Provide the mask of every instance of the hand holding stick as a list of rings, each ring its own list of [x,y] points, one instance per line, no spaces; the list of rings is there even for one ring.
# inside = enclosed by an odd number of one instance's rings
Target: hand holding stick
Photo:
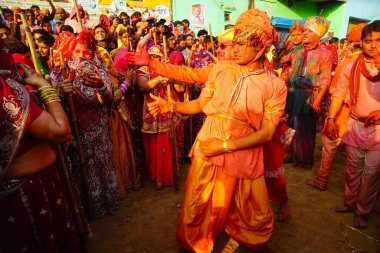
[[[212,31],[212,28],[210,23],[209,25],[210,38],[211,42],[212,53],[215,57],[214,39],[213,41]]]
[[[88,174],[88,170],[87,165],[84,158],[84,149],[82,143],[80,139],[79,131],[75,107],[71,93],[68,95],[68,99],[71,117],[73,131],[74,135],[77,145],[79,153],[80,173],[82,180],[83,184],[85,208],[88,216],[89,220],[93,220],[93,208],[92,197],[89,189]],[[59,53],[61,71],[62,71],[65,79],[70,79],[70,83],[74,77],[69,74],[71,73],[67,73],[64,58],[61,50]]]
[[[80,14],[80,13],[77,2],[76,0],[73,0],[73,2],[76,12],[77,21],[80,26],[81,30],[82,31],[83,31],[83,27],[82,20]]]

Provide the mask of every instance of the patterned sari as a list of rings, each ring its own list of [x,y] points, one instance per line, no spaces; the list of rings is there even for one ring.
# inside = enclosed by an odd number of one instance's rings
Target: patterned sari
[[[65,53],[64,57],[68,59],[67,69],[74,74],[73,83],[73,91],[72,96],[75,107],[80,140],[82,143],[85,163],[88,168],[88,185],[94,208],[92,212],[96,218],[100,218],[107,214],[115,212],[119,205],[119,197],[115,165],[113,157],[113,150],[112,135],[110,123],[110,107],[100,103],[97,93],[95,89],[82,84],[82,78],[87,75],[93,75],[94,73],[100,76],[109,89],[113,89],[112,81],[103,63],[99,57],[94,40],[88,32],[81,32],[72,40],[68,43],[64,41],[60,46]],[[80,171],[81,167],[79,157],[79,152],[77,144],[73,137],[68,148],[68,155],[72,165],[72,170],[74,177],[83,199],[84,190]],[[72,53],[76,45],[81,43],[85,43],[90,47],[93,60],[78,58],[72,58]],[[61,82],[66,78],[60,68],[54,68],[51,74],[51,77],[54,84],[59,90]],[[70,114],[68,100],[64,97],[62,103],[66,112]]]
[[[0,105],[0,156],[0,248],[2,252],[81,252],[78,239],[75,234],[75,228],[59,182],[56,169],[54,165],[38,173],[21,177],[10,179],[6,177],[8,170],[14,159],[32,148],[36,141],[27,131],[31,123],[42,113],[42,109],[34,103],[25,87],[15,80],[17,73],[11,56],[3,47],[2,40],[0,40]]]
[[[182,133],[181,116],[180,114],[174,113],[171,119],[169,118],[168,114],[153,116],[148,112],[147,103],[153,102],[148,93],[144,95],[142,126],[143,139],[146,161],[147,169],[151,180],[156,182],[156,188],[160,189],[165,186],[174,186],[174,174],[179,168],[180,157],[182,150],[177,143],[183,138],[180,134]],[[136,78],[143,76],[149,80],[158,76],[148,67],[142,67],[137,70]],[[150,93],[165,99],[167,100],[167,87],[159,83]],[[173,87],[170,87],[173,101],[179,101],[177,96]]]

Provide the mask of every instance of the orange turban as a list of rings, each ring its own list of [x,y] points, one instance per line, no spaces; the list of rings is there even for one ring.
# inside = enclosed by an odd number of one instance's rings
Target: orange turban
[[[350,42],[359,42],[361,41],[361,37],[363,28],[368,24],[366,23],[359,23],[359,24],[352,26],[348,34],[347,39]]]
[[[16,12],[19,13],[24,11],[20,8],[20,7],[16,6],[11,8],[12,12]]]
[[[305,29],[304,25],[303,25],[300,23],[296,21],[295,24],[293,24],[290,28],[290,33],[291,33],[296,30],[300,30],[302,33]]]
[[[251,41],[258,40],[263,43],[264,47],[268,47],[275,44],[278,36],[275,30],[267,13],[256,9],[250,9],[245,12],[241,14],[235,24],[234,29],[234,41],[245,40]]]

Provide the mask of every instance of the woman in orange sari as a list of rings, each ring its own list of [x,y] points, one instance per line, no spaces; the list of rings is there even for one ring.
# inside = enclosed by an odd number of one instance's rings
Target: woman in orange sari
[[[104,62],[107,68],[114,85],[114,97],[113,106],[111,114],[111,123],[114,159],[116,170],[116,175],[120,197],[123,198],[126,194],[126,189],[134,189],[136,190],[140,188],[140,175],[136,163],[136,155],[134,147],[134,141],[132,137],[132,130],[133,124],[131,118],[131,113],[126,103],[124,96],[131,84],[134,76],[132,71],[123,72],[123,69],[119,68],[120,74],[117,70],[110,55],[107,50],[98,46],[98,49],[100,57]]]

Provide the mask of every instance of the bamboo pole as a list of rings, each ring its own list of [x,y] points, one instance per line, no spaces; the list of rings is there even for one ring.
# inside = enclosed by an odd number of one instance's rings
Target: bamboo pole
[[[63,180],[65,184],[67,191],[68,203],[71,208],[73,212],[73,217],[76,227],[78,230],[78,234],[82,244],[83,249],[86,251],[85,244],[85,232],[81,217],[80,217],[78,204],[75,197],[76,194],[74,194],[72,183],[72,179],[70,178],[68,166],[67,167],[68,162],[66,158],[67,156],[64,151],[64,149],[63,145],[57,145],[57,150],[58,156],[61,166],[61,172],[63,175]],[[54,67],[53,48],[50,48],[50,59],[52,68]]]
[[[212,53],[215,57],[214,39],[213,41],[212,31],[212,27],[211,24],[209,24],[209,28],[211,43]]]
[[[81,30],[82,31],[83,31],[83,27],[82,20],[80,14],[78,5],[76,0],[73,0],[73,4],[75,8],[76,12],[77,21],[80,26]]]
[[[174,124],[173,115],[174,117],[173,112],[170,112],[169,116],[170,120],[170,128],[169,137],[170,143],[172,147],[172,160],[173,170],[174,188],[176,192],[178,189],[178,184],[177,186],[179,175],[179,162],[177,149],[176,134],[176,127]],[[169,82],[166,87],[167,89],[167,94],[169,104],[174,102],[172,98],[170,86],[171,86]]]
[[[20,13],[20,15],[24,29],[27,41],[28,41],[29,46],[32,58],[32,59],[36,72],[42,76],[43,74],[40,68],[39,67],[36,50],[35,47],[33,37],[30,28],[28,24],[24,13]]]
[[[153,36],[154,40],[154,44],[157,45],[157,36],[156,31],[154,31]]]
[[[93,208],[92,197],[89,189],[88,174],[88,170],[87,165],[84,158],[84,151],[82,143],[80,139],[75,107],[71,93],[68,96],[68,100],[71,117],[71,121],[75,140],[78,148],[79,161],[80,165],[80,173],[83,185],[84,197],[86,210],[89,220],[93,220],[94,217],[93,212]],[[62,51],[60,51],[59,54],[60,63],[61,71],[63,72],[64,78],[70,78],[68,73],[66,71],[66,67]]]
[[[73,215],[74,221],[78,230],[78,234],[81,241],[82,249],[83,247],[84,252],[87,252],[84,241],[85,241],[85,234],[83,225],[80,217],[79,212],[78,206],[75,199],[71,184],[71,181],[68,175],[68,169],[66,165],[66,161],[62,146],[57,144],[57,152],[60,163],[62,167],[62,171],[64,175],[64,184],[65,182],[69,201]],[[26,36],[27,37],[31,52],[35,69],[38,74],[42,75],[42,71],[39,68],[36,51],[30,29],[26,21],[25,14],[21,12],[21,18],[23,23]],[[50,51],[50,56],[53,63],[52,49]]]
[[[164,61],[167,62],[168,62],[168,57],[167,52],[168,54],[167,49],[167,44],[166,37],[167,36],[163,35],[163,40],[164,54]]]

